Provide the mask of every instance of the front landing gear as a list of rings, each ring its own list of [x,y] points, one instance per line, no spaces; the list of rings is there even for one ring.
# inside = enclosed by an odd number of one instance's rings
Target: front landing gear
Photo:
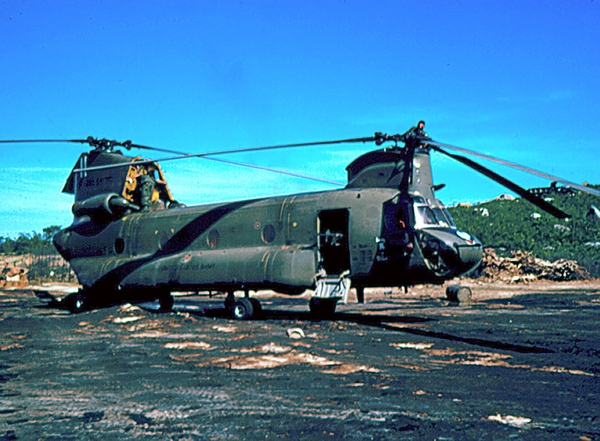
[[[247,320],[258,317],[262,312],[262,308],[260,302],[256,299],[247,296],[240,299],[236,300],[233,292],[229,292],[225,301],[225,307],[234,319],[241,320]]]

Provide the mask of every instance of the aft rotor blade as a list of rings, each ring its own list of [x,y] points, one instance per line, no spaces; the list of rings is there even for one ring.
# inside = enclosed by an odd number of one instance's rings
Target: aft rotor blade
[[[428,145],[448,148],[481,158],[489,160],[519,170],[553,181],[560,182],[568,186],[584,192],[598,196],[600,196],[600,190],[574,183],[558,177],[514,163],[504,160],[462,148],[429,140],[424,142]]]
[[[176,154],[180,156],[150,160],[142,160],[125,163],[113,164],[102,166],[74,169],[73,172],[89,171],[134,165],[139,165],[158,162],[196,157],[203,159],[211,160],[228,164],[256,169],[301,178],[329,184],[343,186],[344,183],[291,172],[262,166],[210,157],[213,155],[274,149],[307,146],[312,146],[328,144],[336,144],[350,142],[366,142],[375,140],[375,137],[359,138],[331,141],[292,144],[236,149],[211,152],[200,154],[189,154],[179,151],[134,144],[129,141],[123,142],[100,140],[89,137],[86,139],[40,139],[18,140],[0,140],[0,143],[85,143],[92,145],[96,145],[99,143],[109,144],[113,147],[137,148],[142,149]]]
[[[278,149],[298,147],[303,147],[338,144],[345,143],[368,142],[375,141],[377,137],[363,137],[361,138],[353,138],[340,140],[312,142],[266,146],[243,148],[216,151],[198,154],[186,154],[186,153],[146,146],[135,144],[131,144],[131,147],[165,152],[179,154],[185,157],[196,157],[210,156],[224,154],[237,153]]]
[[[343,143],[370,142],[380,139],[376,136],[327,141],[323,141],[266,146],[243,148],[233,149],[196,154],[188,154],[174,150],[160,148],[131,143],[131,141],[120,142],[103,139],[96,139],[90,136],[86,139],[41,139],[19,140],[0,140],[0,143],[57,143],[61,142],[80,143],[87,143],[93,146],[104,145],[110,145],[110,147],[124,147],[128,149],[135,148],[181,155],[182,159],[188,157],[198,157],[234,153],[277,149],[299,147],[339,144]],[[165,158],[161,160],[174,160],[179,158]],[[93,170],[92,168],[87,170]]]
[[[345,184],[335,181],[315,177],[272,168],[234,161],[211,157],[212,155],[250,151],[302,146],[313,145],[317,145],[320,143],[304,143],[300,144],[293,144],[263,147],[249,148],[228,150],[198,154],[187,154],[183,152],[172,150],[162,149],[134,144],[130,144],[130,147],[173,153],[177,154],[180,156],[153,160],[148,160],[134,161],[130,163],[115,164],[102,166],[91,167],[73,170],[73,172],[88,171],[118,167],[118,166],[137,165],[171,160],[184,159],[190,157],[197,157],[218,162],[276,173],[320,182],[335,185],[343,186]],[[330,144],[346,142],[358,142],[356,138],[352,140],[328,141]]]
[[[182,155],[176,157],[166,158],[162,158],[154,160],[141,160],[124,163],[110,164],[108,165],[91,167],[74,169],[73,172],[91,171],[105,169],[134,165],[139,165],[159,162],[172,160],[183,159],[187,157],[198,157],[201,159],[210,160],[227,164],[251,168],[286,175],[330,184],[343,186],[344,184],[339,182],[286,171],[262,166],[217,158],[201,155]]]
[[[131,147],[160,151],[178,154],[178,156],[150,160],[136,161],[136,165],[138,165],[155,162],[171,161],[196,157],[203,158],[216,155],[257,151],[298,147],[339,144],[344,143],[368,142],[375,141],[378,137],[364,137],[362,138],[354,138],[341,140],[288,144],[234,149],[222,150],[196,154],[189,154],[182,152],[171,150],[162,149],[134,144],[130,144]],[[132,163],[120,163],[101,166],[88,167],[84,169],[75,169],[74,172],[99,170],[126,166]]]
[[[541,198],[534,195],[525,189],[487,168],[463,156],[455,155],[448,152],[436,146],[431,148],[460,162],[490,178],[509,189],[520,196],[558,219],[562,219],[570,217],[570,216]],[[427,141],[428,146],[432,144]]]
[[[306,175],[286,171],[262,166],[234,161],[225,160],[220,158],[206,157],[201,158],[205,159],[228,164],[233,165],[246,167],[276,173],[315,181],[329,184],[343,186],[347,184],[338,182]]]
[[[85,143],[88,141],[84,139],[32,139],[28,140],[0,140],[0,143]]]

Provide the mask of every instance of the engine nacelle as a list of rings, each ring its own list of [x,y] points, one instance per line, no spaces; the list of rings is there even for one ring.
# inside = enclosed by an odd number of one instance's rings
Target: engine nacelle
[[[99,217],[115,217],[121,215],[126,209],[131,209],[136,211],[140,209],[137,205],[133,204],[126,199],[114,193],[106,193],[93,196],[80,202],[75,202],[72,207],[72,212],[76,218],[87,216],[92,218]]]

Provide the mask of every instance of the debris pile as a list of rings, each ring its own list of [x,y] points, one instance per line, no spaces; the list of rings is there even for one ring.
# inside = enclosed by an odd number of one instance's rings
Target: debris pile
[[[513,283],[526,283],[530,281],[544,279],[544,280],[563,281],[583,280],[591,278],[588,271],[579,265],[576,261],[563,259],[552,262],[536,258],[530,253],[519,251],[511,251],[511,257],[500,257],[493,248],[485,248],[484,252],[482,266],[482,277],[490,281],[494,281],[498,280]]]
[[[5,262],[3,267],[0,271],[0,288],[23,288],[28,286],[28,279],[27,274],[28,270],[26,268],[16,267],[11,267]]]

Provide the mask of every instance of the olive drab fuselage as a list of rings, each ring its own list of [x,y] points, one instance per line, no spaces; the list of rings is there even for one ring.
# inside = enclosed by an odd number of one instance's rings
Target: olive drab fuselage
[[[160,202],[159,207],[144,207],[141,199],[135,197],[135,179],[150,174],[148,167],[136,167],[134,158],[125,157],[116,152],[103,152],[85,160],[98,164],[130,161],[120,172],[102,170],[86,172],[73,171],[64,190],[75,194],[74,223],[55,236],[54,242],[59,251],[70,263],[84,288],[115,292],[120,290],[161,289],[169,291],[222,291],[270,289],[289,294],[299,294],[314,287],[317,279],[325,275],[346,275],[355,287],[409,286],[420,283],[439,283],[473,269],[481,260],[481,244],[469,234],[457,230],[444,207],[434,195],[428,151],[421,148],[407,156],[405,148],[368,152],[348,166],[348,185],[340,190],[186,207],[173,200],[157,164],[151,165],[152,173],[158,174],[154,203]]]

